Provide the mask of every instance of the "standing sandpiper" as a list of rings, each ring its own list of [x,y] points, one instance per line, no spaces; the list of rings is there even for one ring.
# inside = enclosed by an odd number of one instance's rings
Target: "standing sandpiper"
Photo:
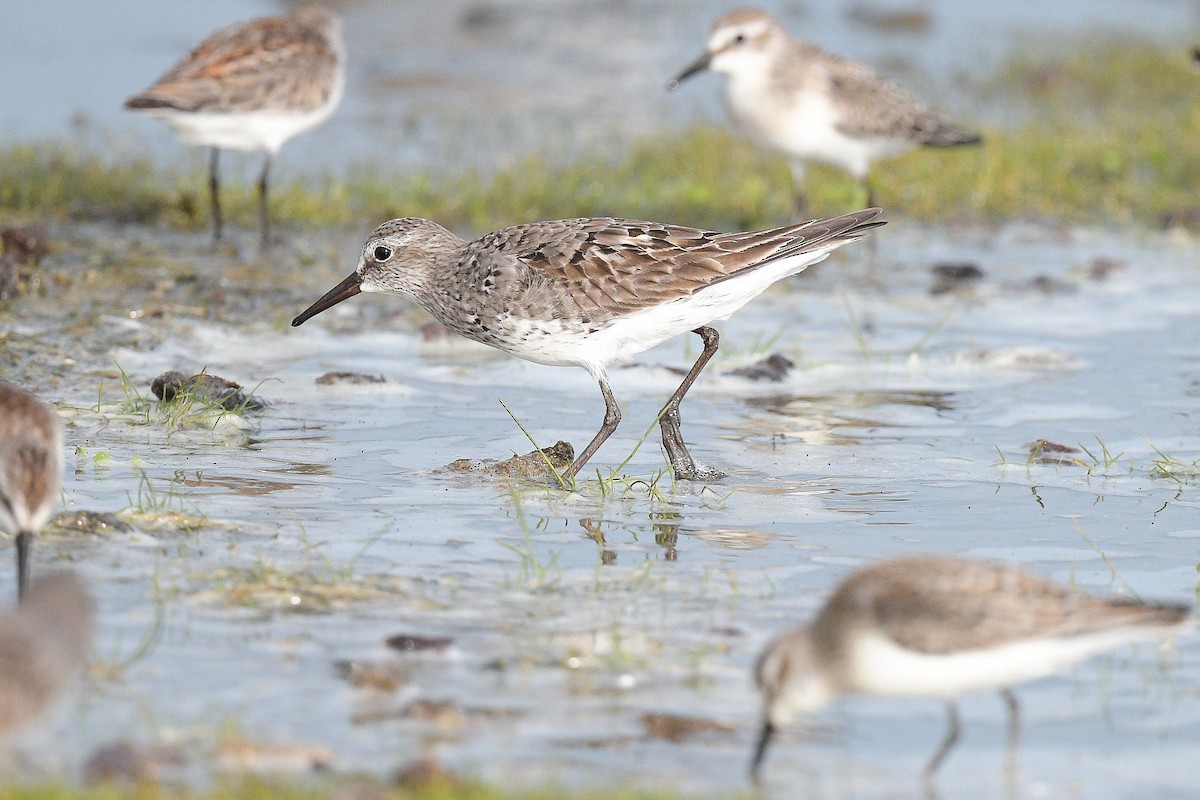
[[[219,148],[266,153],[258,184],[261,248],[269,246],[268,180],[271,163],[285,141],[324,122],[339,103],[344,89],[345,60],[340,17],[314,4],[301,5],[285,16],[261,18],[222,29],[210,36],[152,86],[125,102],[125,108],[162,118],[186,144],[211,147],[210,188],[215,241],[220,241],[223,224],[219,198]]]
[[[771,737],[798,712],[811,714],[846,693],[940,697],[947,702],[950,730],[923,772],[927,786],[960,735],[956,696],[967,691],[999,689],[1008,703],[1010,752],[1015,752],[1019,707],[1009,685],[1045,676],[1103,650],[1137,640],[1166,636],[1192,628],[1191,607],[1180,604],[1145,604],[1095,597],[1051,582],[1006,565],[936,556],[895,559],[858,571],[840,585],[811,624],[785,632],[769,644],[756,665],[756,682],[764,702],[764,721],[750,767],[756,779]]]
[[[868,174],[871,162],[924,146],[944,147],[979,143],[980,136],[957,127],[894,84],[882,78],[864,64],[835,56],[809,43],[791,38],[779,21],[761,9],[747,8],[728,13],[714,21],[707,42],[707,52],[668,84],[672,90],[684,80],[706,68],[725,75],[725,100],[735,124],[761,145],[789,158],[795,185],[797,215],[802,215],[805,203],[802,185],[807,161],[815,161],[837,166],[865,185],[868,205],[874,205]]]
[[[48,521],[57,503],[63,467],[63,434],[59,419],[28,392],[0,381],[0,527],[16,537],[18,599],[24,597],[28,580],[28,556],[32,538]]]
[[[0,732],[9,735],[34,722],[50,710],[83,670],[91,644],[93,629],[93,613],[91,600],[81,579],[72,572],[52,572],[32,581],[25,596],[15,609],[0,612]]]
[[[718,334],[708,323],[727,318],[770,285],[826,258],[830,252],[883,224],[876,208],[824,219],[756,232],[720,233],[665,224],[609,218],[583,218],[525,224],[490,233],[469,243],[436,223],[420,218],[394,219],[376,228],[365,245],[356,271],[293,320],[293,327],[359,292],[388,292],[408,297],[459,334],[539,364],[583,366],[598,383],[607,408],[601,428],[571,466],[571,477],[577,475],[622,419],[608,381],[607,368],[688,330],[702,337],[703,351],[659,415],[663,443],[677,479],[717,479],[723,473],[695,464],[680,433],[679,403],[718,347]]]

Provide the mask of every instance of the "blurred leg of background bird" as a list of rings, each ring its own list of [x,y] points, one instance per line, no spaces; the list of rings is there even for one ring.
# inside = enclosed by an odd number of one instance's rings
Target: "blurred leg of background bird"
[[[861,183],[865,194],[866,203],[864,207],[869,208],[875,207],[875,192],[873,183],[869,171],[862,179]]]
[[[266,155],[258,185],[259,199],[259,218],[261,235],[260,250],[264,252],[269,249],[270,241],[270,220],[268,210],[268,189],[269,173],[272,162],[272,154],[268,151]]]
[[[950,699],[947,703],[948,730],[945,737],[938,749],[931,758],[923,772],[923,782],[927,796],[933,798],[937,796],[936,785],[936,773],[959,739],[961,731],[961,726],[957,702]]]
[[[16,536],[17,577],[18,585],[17,599],[19,603],[24,599],[27,593],[29,569],[29,553],[31,541],[33,534],[28,531],[20,531]]]
[[[1019,796],[1019,759],[1020,721],[1020,709],[1017,697],[1012,690],[1005,688],[1000,693],[1005,702],[1008,716],[1007,725],[1006,782],[1006,796],[1011,800],[1016,800]]]
[[[212,146],[210,157],[210,174],[209,178],[210,198],[210,205],[213,222],[214,234],[214,244],[219,243],[221,239],[223,230],[223,222],[220,204],[219,165],[219,148]]]
[[[805,191],[805,182],[806,166],[805,162],[798,160],[791,160],[789,164],[792,177],[793,203],[793,222],[807,221],[807,199]]]
[[[660,424],[663,442],[677,479],[691,480],[702,479],[715,479],[725,475],[715,470],[706,471],[702,474],[697,468],[685,445],[680,428],[681,418],[679,408],[681,401],[697,377],[718,349],[719,336],[716,330],[705,325],[692,331],[701,337],[704,344],[703,351],[680,385],[664,407],[660,415]]]

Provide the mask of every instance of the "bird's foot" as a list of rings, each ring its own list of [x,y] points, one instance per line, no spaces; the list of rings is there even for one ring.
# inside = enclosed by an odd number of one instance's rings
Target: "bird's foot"
[[[698,464],[689,458],[685,461],[672,461],[672,467],[676,480],[683,480],[703,482],[714,482],[726,478],[728,474],[712,467]]]

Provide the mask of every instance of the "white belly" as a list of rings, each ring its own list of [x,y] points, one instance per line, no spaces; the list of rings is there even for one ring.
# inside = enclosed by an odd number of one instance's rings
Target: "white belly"
[[[775,282],[825,259],[837,244],[811,252],[780,260],[736,278],[720,282],[699,291],[688,297],[621,317],[592,332],[570,328],[558,321],[531,323],[512,322],[512,329],[521,333],[520,341],[505,348],[514,355],[542,364],[582,366],[595,376],[603,375],[609,363],[620,363],[675,336],[728,317]]]
[[[1010,643],[996,647],[951,654],[925,654],[899,647],[891,640],[876,634],[863,635],[851,659],[855,666],[849,677],[852,691],[882,695],[952,697],[964,692],[1003,688],[1024,681],[1044,677],[1094,654],[1127,642],[1154,636],[1154,631],[1124,629],[1084,636],[1030,640]]]
[[[259,111],[241,113],[188,112],[171,109],[151,109],[140,112],[162,119],[174,130],[181,140],[188,144],[251,152],[260,151],[276,154],[285,141],[319,125],[329,118],[340,99],[340,87],[323,106],[308,112]]]
[[[780,96],[752,83],[736,82],[731,78],[727,86],[727,100],[735,123],[761,144],[783,154],[793,161],[814,161],[834,165],[861,179],[865,176],[872,161],[912,149],[912,144],[903,140],[874,137],[857,138],[846,135],[838,129],[839,113],[830,96],[822,91],[800,90],[786,96]]]

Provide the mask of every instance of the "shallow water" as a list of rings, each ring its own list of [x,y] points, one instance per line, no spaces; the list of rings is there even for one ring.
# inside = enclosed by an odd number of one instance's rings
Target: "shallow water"
[[[698,458],[731,473],[721,484],[671,486],[654,436],[630,460],[622,480],[603,493],[594,477],[574,495],[441,472],[456,457],[500,457],[530,449],[502,400],[540,442],[586,441],[603,416],[599,393],[584,371],[530,365],[463,341],[422,338],[423,315],[393,297],[357,297],[296,330],[287,321],[348,271],[356,237],[309,235],[258,264],[202,248],[203,236],[86,227],[70,230],[43,268],[54,290],[6,308],[0,323],[11,357],[5,375],[35,385],[67,420],[72,468],[63,490],[67,510],[126,511],[135,531],[101,535],[50,533],[36,543],[35,570],[71,563],[100,595],[99,662],[124,668],[92,678],[68,716],[72,764],[111,739],[176,744],[189,755],[193,780],[211,774],[217,743],[236,730],[259,742],[317,744],[332,751],[334,768],[384,774],[427,754],[457,771],[503,781],[663,787],[704,795],[740,791],[758,712],[748,668],[770,634],[806,618],[852,568],[888,556],[924,551],[1006,559],[1094,591],[1187,601],[1196,595],[1197,483],[1155,476],[1157,451],[1190,465],[1200,454],[1194,409],[1200,378],[1198,243],[1183,236],[1025,225],[928,229],[896,220],[881,232],[874,264],[866,246],[849,247],[721,326],[723,349],[683,405],[684,432]],[[1126,648],[1020,690],[1024,714],[1022,796],[1190,796],[1200,772],[1193,755],[1200,731],[1196,636],[1167,647]],[[917,794],[916,776],[944,730],[937,701],[847,700],[783,736],[767,762],[768,794],[885,797]],[[144,396],[157,373],[202,370],[241,382],[272,404],[265,413],[169,430],[155,413],[130,413],[116,364]],[[658,347],[612,377],[626,421],[591,463],[605,475],[628,456],[698,348],[683,338]],[[994,695],[966,700],[964,740],[941,774],[945,796],[999,795],[1003,789],[1003,708]],[[973,261],[985,272],[972,291],[930,296],[931,263]],[[648,735],[647,714],[694,716],[718,725],[677,743]],[[773,352],[787,354],[798,366],[776,384],[728,374]],[[391,673],[391,689],[351,688],[336,665],[347,660]],[[1028,445],[1041,438],[1078,448],[1074,465],[1029,464]],[[402,654],[383,645],[395,633],[450,638],[448,649]],[[384,375],[385,385],[317,387],[313,380],[332,369]]]

